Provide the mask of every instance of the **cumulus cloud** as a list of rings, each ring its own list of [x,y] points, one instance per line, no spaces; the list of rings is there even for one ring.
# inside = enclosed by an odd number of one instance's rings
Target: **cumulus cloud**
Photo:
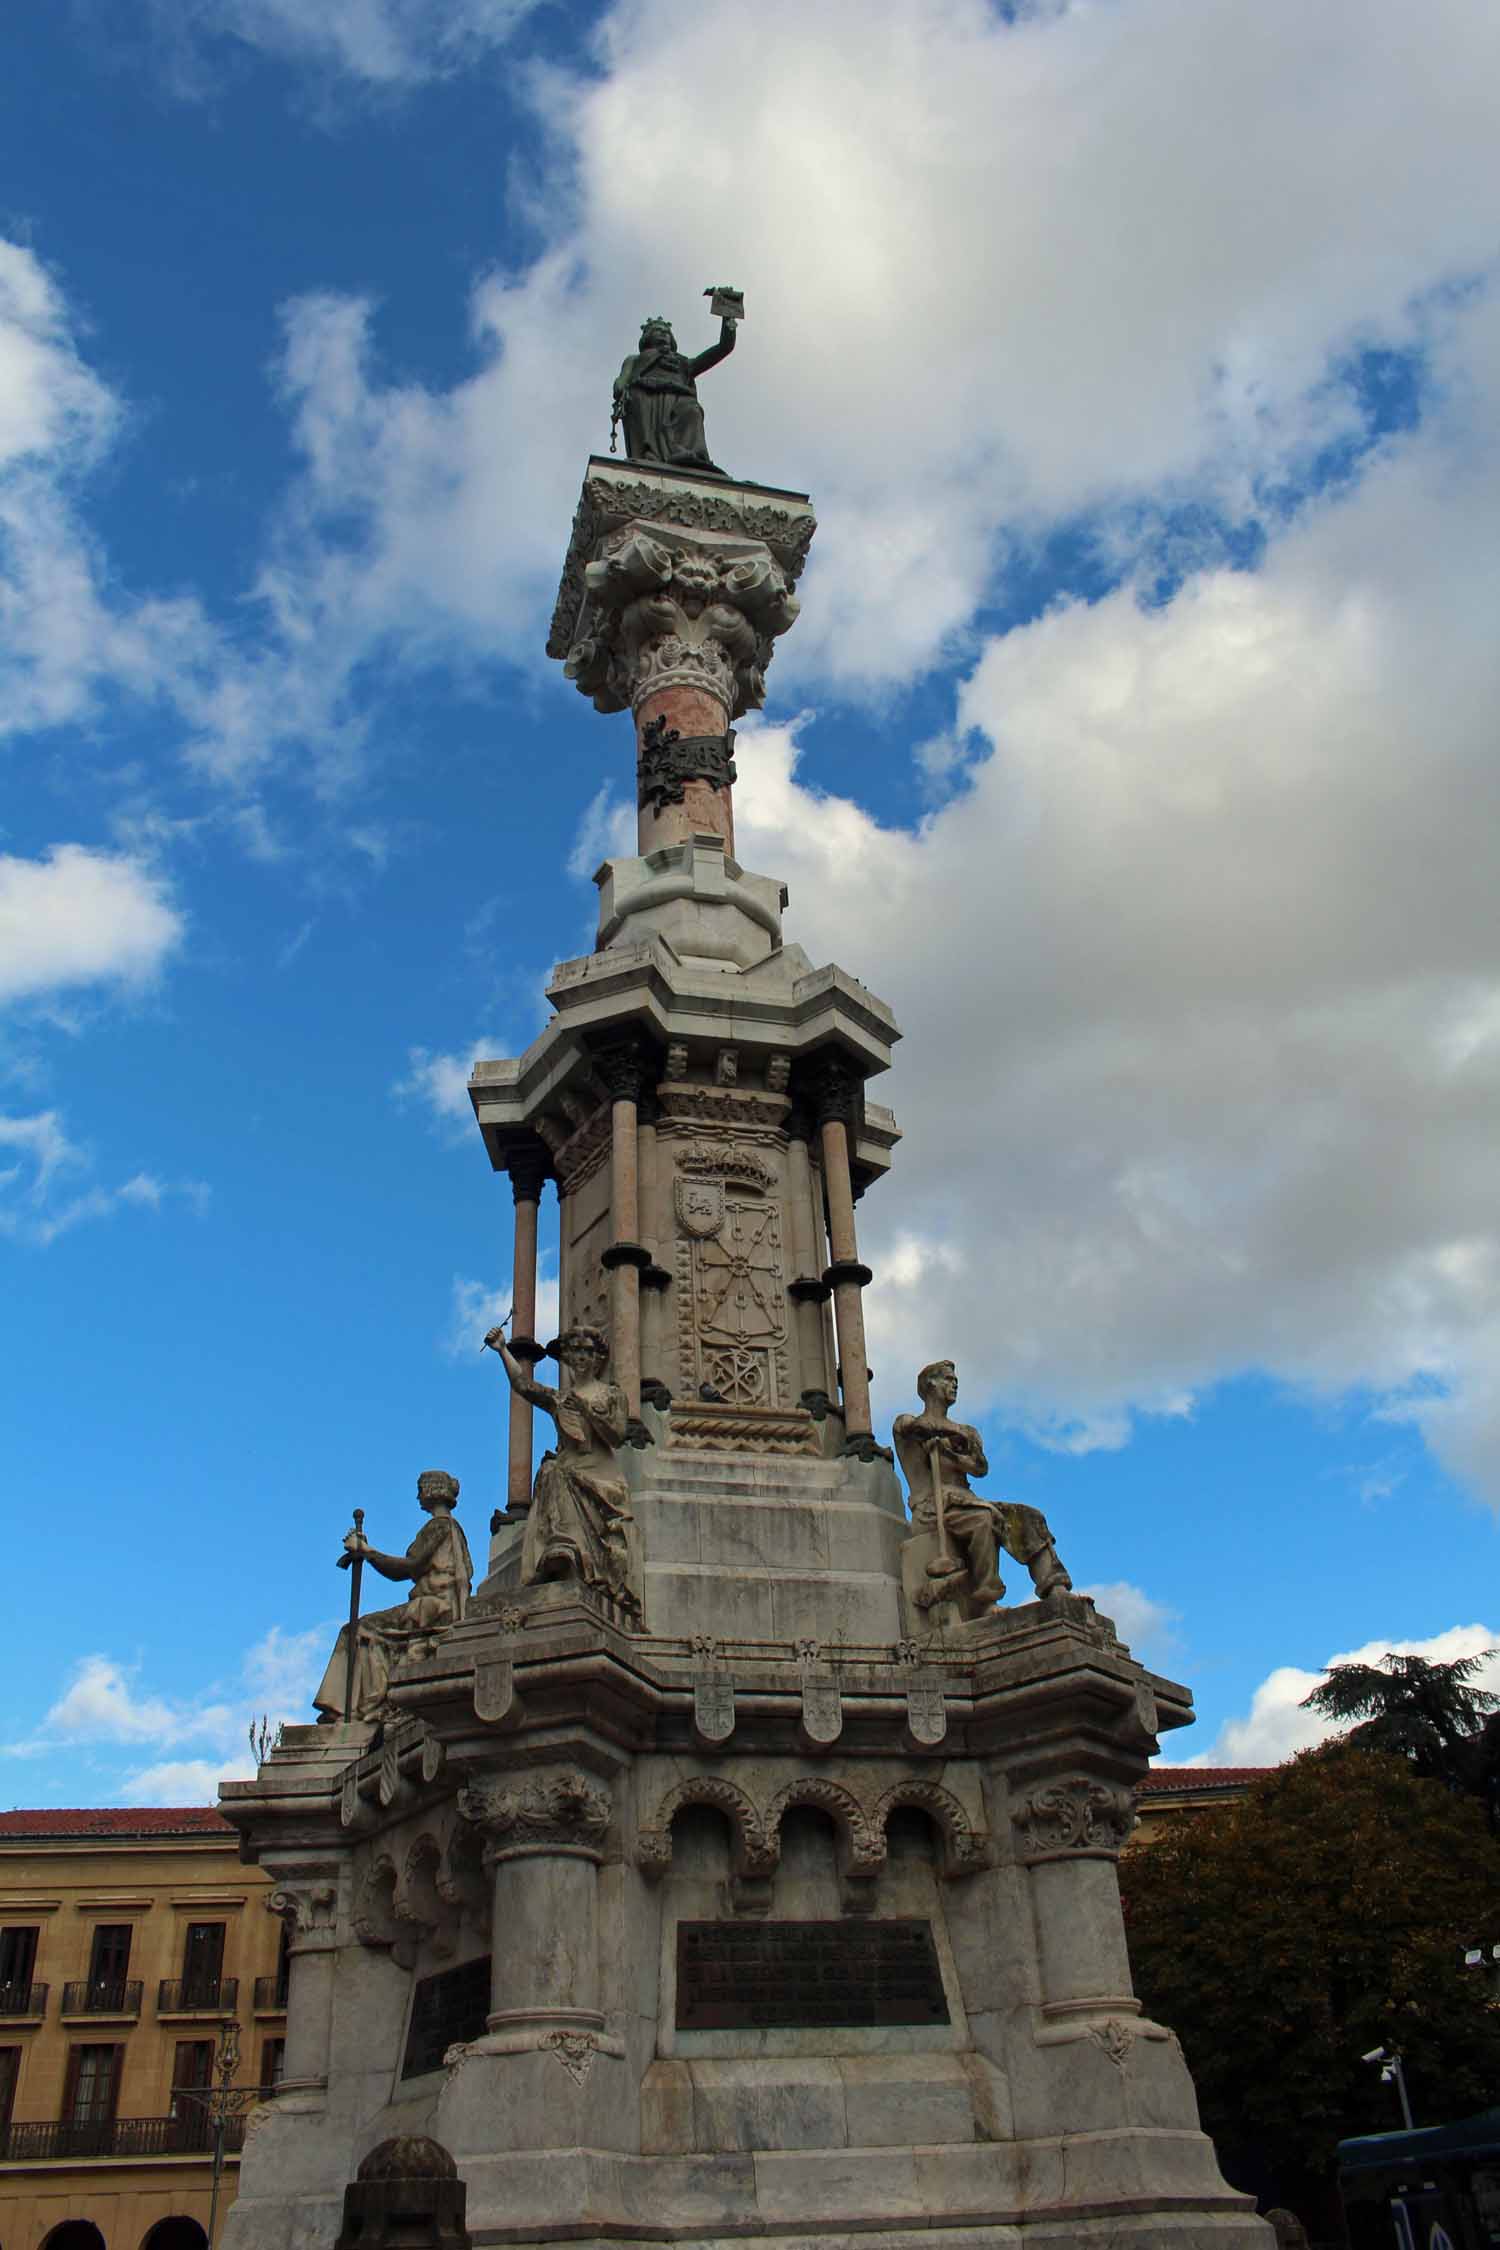
[[[397,1099],[424,1104],[437,1122],[450,1126],[462,1123],[472,1127],[473,1111],[467,1087],[476,1059],[505,1053],[504,1043],[493,1037],[482,1037],[463,1051],[439,1052],[415,1045],[408,1052],[408,1070],[391,1088]]]
[[[904,1365],[967,1333],[988,1340],[967,1384],[1043,1438],[1117,1444],[1137,1411],[1184,1412],[1199,1388],[1249,1366],[1328,1395],[1368,1387],[1386,1414],[1418,1423],[1447,1465],[1500,1501],[1500,1138],[1500,938],[1495,919],[1500,772],[1492,754],[1500,652],[1480,591],[1500,492],[1500,456],[1484,434],[1500,407],[1500,308],[1483,296],[1454,318],[1449,405],[1271,543],[1258,571],[1204,570],[1159,605],[1123,589],[1089,607],[1068,605],[985,645],[959,694],[960,716],[990,747],[914,837],[810,786],[816,730],[765,726],[741,737],[740,856],[791,883],[789,930],[816,954],[841,958],[893,1002],[908,1034],[893,1095],[910,1139],[893,1183],[861,1207],[867,1255],[900,1286],[871,1293],[872,1342]]]
[[[84,985],[142,983],[152,978],[183,939],[185,925],[163,877],[137,857],[68,843],[54,846],[42,860],[0,854],[0,1003]]]
[[[1494,108],[1500,25],[1462,0],[1437,0],[1418,25],[1397,0],[1270,1],[1254,9],[1184,0],[1000,12],[978,0],[774,0],[750,13],[627,0],[602,18],[591,70],[533,78],[554,159],[535,217],[545,248],[525,271],[481,280],[472,301],[475,372],[447,391],[388,379],[379,369],[368,302],[319,296],[289,307],[284,379],[307,466],[281,558],[267,579],[287,620],[425,648],[533,654],[584,449],[603,438],[609,377],[646,309],[673,311],[685,342],[707,341],[699,297],[705,274],[734,270],[751,288],[743,354],[709,377],[704,390],[715,454],[749,477],[816,484],[821,520],[804,622],[777,662],[782,689],[816,676],[860,693],[928,666],[1053,526],[1080,523],[1114,562],[1166,545],[1180,561],[1184,509],[1210,524],[1255,521],[1334,448],[1358,444],[1369,419],[1349,366],[1370,344],[1424,345],[1445,293],[1491,265],[1500,155]],[[733,141],[715,152],[700,132],[703,86],[735,86]]]
[[[113,1794],[125,1803],[212,1802],[219,1778],[242,1777],[254,1771],[247,1744],[250,1723],[267,1718],[273,1731],[283,1721],[303,1722],[331,1642],[333,1626],[325,1623],[295,1634],[274,1626],[244,1655],[233,1683],[215,1682],[193,1695],[169,1698],[141,1683],[141,1667],[100,1651],[78,1659],[64,1687],[31,1737],[0,1746],[0,1756],[31,1759],[77,1747],[87,1747],[104,1759],[150,1747],[159,1754],[142,1766],[129,1759]],[[198,1755],[161,1756],[178,1750]]]
[[[1451,1628],[1423,1640],[1370,1640],[1358,1648],[1334,1655],[1316,1672],[1288,1665],[1274,1669],[1254,1692],[1247,1715],[1226,1721],[1212,1747],[1183,1762],[1189,1766],[1274,1765],[1345,1730],[1314,1713],[1300,1709],[1301,1703],[1336,1664],[1355,1663],[1375,1666],[1389,1653],[1420,1657],[1430,1662],[1445,1662],[1500,1649],[1500,1631],[1478,1624]],[[1482,1668],[1473,1684],[1500,1692],[1500,1656],[1499,1652]]]

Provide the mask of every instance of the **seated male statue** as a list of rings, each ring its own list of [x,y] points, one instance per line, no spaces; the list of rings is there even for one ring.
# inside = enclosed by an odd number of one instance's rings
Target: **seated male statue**
[[[949,1418],[959,1390],[954,1362],[945,1360],[927,1364],[916,1377],[922,1411],[896,1417],[892,1433],[895,1450],[909,1487],[911,1518],[916,1531],[933,1535],[934,1557],[926,1566],[926,1583],[913,1597],[924,1610],[939,1602],[956,1601],[965,1617],[976,1617],[993,1606],[1006,1592],[997,1567],[1000,1549],[1028,1568],[1038,1597],[1070,1590],[1072,1582],[1058,1556],[1048,1524],[1040,1511],[1020,1503],[992,1501],[973,1494],[968,1476],[988,1474],[988,1464],[977,1430]]]
[[[417,1477],[417,1502],[431,1517],[402,1556],[377,1551],[357,1529],[346,1533],[343,1544],[349,1558],[357,1556],[387,1580],[412,1582],[412,1593],[403,1604],[358,1618],[351,1709],[345,1714],[349,1626],[343,1626],[314,1701],[322,1722],[377,1719],[384,1713],[390,1670],[419,1643],[428,1643],[463,1618],[472,1580],[472,1563],[464,1533],[452,1514],[460,1491],[459,1481],[444,1470],[428,1470]]]
[[[557,1429],[558,1448],[545,1454],[538,1468],[522,1541],[520,1582],[527,1584],[555,1578],[577,1578],[639,1621],[642,1609],[634,1520],[627,1486],[616,1456],[627,1435],[629,1412],[625,1391],[605,1374],[609,1353],[607,1338],[598,1330],[583,1326],[566,1331],[551,1348],[569,1381],[557,1390],[534,1381],[527,1366],[513,1355],[499,1326],[486,1334],[484,1344],[499,1354],[513,1390],[552,1417]]]

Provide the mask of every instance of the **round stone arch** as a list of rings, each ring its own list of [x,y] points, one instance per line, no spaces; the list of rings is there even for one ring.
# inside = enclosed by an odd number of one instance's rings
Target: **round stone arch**
[[[776,1848],[768,1839],[765,1824],[751,1797],[736,1784],[721,1775],[688,1776],[665,1794],[650,1825],[638,1831],[637,1858],[644,1874],[656,1880],[670,1871],[673,1851],[672,1823],[678,1814],[691,1806],[705,1806],[724,1815],[731,1833],[731,1864],[739,1877],[767,1874],[775,1864]]]
[[[779,1858],[781,1825],[785,1814],[796,1806],[822,1811],[831,1819],[838,1836],[845,1873],[852,1876],[876,1876],[885,1862],[884,1832],[869,1820],[855,1796],[840,1784],[820,1776],[803,1776],[779,1790],[767,1809],[765,1827],[768,1844],[775,1858]]]
[[[975,1872],[986,1863],[986,1839],[975,1830],[966,1810],[952,1792],[937,1783],[914,1777],[897,1783],[880,1796],[871,1819],[884,1854],[888,1821],[894,1812],[904,1809],[922,1812],[937,1830],[940,1841],[940,1860],[942,1876],[949,1880]]]
[[[204,2227],[195,2219],[185,2215],[170,2215],[155,2222],[142,2239],[140,2250],[208,2250],[208,2239]]]
[[[106,2250],[105,2238],[98,2226],[89,2220],[74,2218],[58,2223],[44,2238],[40,2250]]]

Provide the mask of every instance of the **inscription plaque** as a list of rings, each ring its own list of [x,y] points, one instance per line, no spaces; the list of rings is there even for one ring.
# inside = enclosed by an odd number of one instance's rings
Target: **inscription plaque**
[[[750,1922],[683,1922],[678,1924],[676,2022],[678,2029],[756,2029],[774,2027],[860,2027],[947,2024],[950,2020],[930,1922],[920,1919]]]
[[[401,2077],[405,2078],[440,2068],[448,2047],[478,2038],[485,2032],[490,2005],[491,1960],[488,1955],[416,1981]]]

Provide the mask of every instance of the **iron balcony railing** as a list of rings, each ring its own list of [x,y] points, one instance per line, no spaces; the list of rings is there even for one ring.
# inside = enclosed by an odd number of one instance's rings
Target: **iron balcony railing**
[[[109,2120],[14,2122],[0,2129],[0,2162],[79,2160],[116,2157],[146,2157],[208,2153],[214,2145],[214,2126],[208,2117],[195,2103],[180,2116]],[[225,2119],[224,2144],[226,2152],[237,2153],[243,2146],[245,2119]]]
[[[201,1977],[161,1980],[158,1989],[158,2013],[210,2014],[233,2013],[237,2007],[239,1979],[232,1977]]]
[[[63,2015],[93,2015],[138,2016],[141,2010],[142,1982],[137,1979],[69,1981],[63,1987],[62,2009]]]
[[[0,2018],[40,2017],[44,2014],[49,1988],[48,1984],[32,1982],[28,1984],[16,1983],[0,1986]]]
[[[286,1977],[281,1975],[256,1977],[254,1984],[254,2008],[258,2013],[285,2012],[287,2005],[288,1983]]]

